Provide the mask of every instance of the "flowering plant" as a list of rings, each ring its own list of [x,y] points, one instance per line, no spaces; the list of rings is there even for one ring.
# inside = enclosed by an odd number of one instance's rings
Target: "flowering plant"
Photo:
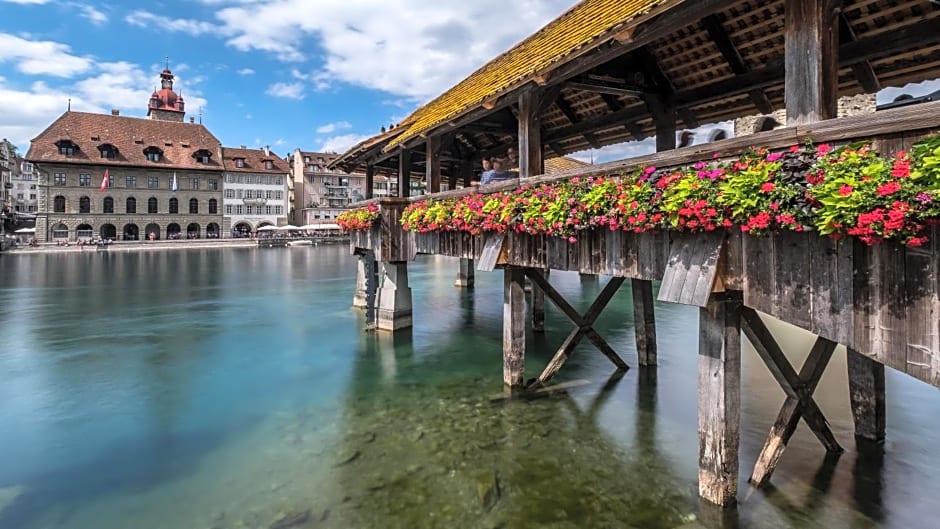
[[[638,167],[630,172],[609,177],[575,178],[486,195],[472,194],[454,199],[417,201],[406,208],[401,219],[404,228],[415,232],[456,231],[473,234],[513,232],[564,237],[574,243],[580,231],[597,228],[641,233],[663,229],[691,232],[702,232],[734,228],[753,235],[765,235],[781,229],[800,231],[812,229],[834,238],[852,236],[869,245],[891,238],[913,247],[925,243],[924,226],[940,222],[940,135],[916,144],[909,153],[901,152],[892,157],[879,156],[865,143],[834,149],[828,145],[794,146],[782,153],[753,148],[735,160],[702,162],[692,166],[659,170],[654,167]]]
[[[369,230],[373,225],[379,216],[379,206],[373,202],[364,207],[346,211],[337,216],[336,222],[344,231],[356,231]]]

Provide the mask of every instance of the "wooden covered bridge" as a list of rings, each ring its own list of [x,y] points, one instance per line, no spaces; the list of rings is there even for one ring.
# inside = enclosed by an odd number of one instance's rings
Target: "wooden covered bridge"
[[[368,191],[376,171],[397,173],[402,197],[370,200],[381,214],[371,228],[352,233],[352,250],[361,257],[357,302],[368,307],[380,329],[392,330],[413,325],[406,264],[420,253],[459,257],[458,285],[472,286],[474,270],[501,270],[504,275],[504,383],[522,389],[527,315],[524,281],[532,281],[531,324],[541,330],[546,296],[573,320],[574,329],[536,382],[544,383],[559,370],[575,344],[586,337],[621,370],[628,366],[591,326],[618,288],[629,278],[633,296],[638,357],[643,370],[657,365],[654,300],[700,306],[699,379],[700,495],[719,506],[733,504],[737,496],[741,331],[752,344],[788,396],[751,476],[754,485],[765,485],[801,418],[829,451],[841,450],[812,395],[837,343],[848,347],[849,384],[857,437],[880,443],[885,436],[884,365],[940,387],[940,228],[927,227],[915,246],[890,241],[871,246],[850,238],[836,240],[811,232],[780,231],[761,238],[736,229],[701,232],[654,230],[641,233],[616,229],[582,230],[575,240],[511,230],[410,232],[402,227],[402,211],[416,201],[484,195],[578,178],[617,177],[641,167],[671,168],[735,158],[754,145],[780,150],[805,143],[843,145],[863,139],[885,155],[908,149],[918,140],[940,130],[940,102],[904,107],[837,119],[837,98],[940,77],[940,4],[930,0],[585,0],[408,117],[398,126],[358,145],[334,162],[334,167],[366,170]],[[786,108],[786,127],[704,145],[676,148],[677,130]],[[544,177],[545,158],[655,136],[657,153]],[[552,287],[546,271],[555,269],[611,277],[591,309],[581,315]],[[756,311],[811,331],[819,337],[803,367],[792,367]],[[519,149],[519,179],[469,188],[481,158],[503,154],[510,146]],[[408,198],[409,179],[424,174],[431,196]],[[437,193],[446,178],[448,191]]]

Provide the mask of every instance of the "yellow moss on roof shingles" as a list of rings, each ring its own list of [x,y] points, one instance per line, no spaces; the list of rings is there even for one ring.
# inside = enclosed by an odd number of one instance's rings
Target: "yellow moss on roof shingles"
[[[510,87],[519,81],[537,73],[613,29],[667,0],[584,0],[509,51],[497,57],[437,98],[414,112],[407,120],[409,125],[406,131],[388,144],[386,150],[396,146],[432,128]]]

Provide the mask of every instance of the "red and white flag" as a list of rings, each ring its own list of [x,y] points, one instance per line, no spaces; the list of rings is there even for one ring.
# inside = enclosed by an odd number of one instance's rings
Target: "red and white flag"
[[[104,173],[102,182],[100,188],[101,192],[102,191],[106,190],[109,186],[110,180],[108,170],[106,169]]]

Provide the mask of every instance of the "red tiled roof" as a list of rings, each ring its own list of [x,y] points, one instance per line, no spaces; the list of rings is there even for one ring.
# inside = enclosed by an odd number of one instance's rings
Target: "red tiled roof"
[[[289,172],[288,166],[287,162],[272,152],[267,155],[263,149],[255,149],[222,147],[224,170],[231,172],[274,173],[285,174]],[[271,160],[273,163],[273,169],[265,169],[264,160]],[[237,167],[235,160],[239,158],[244,159],[244,167]]]
[[[69,111],[62,115],[34,139],[26,156],[26,160],[40,163],[45,162],[148,167],[169,169],[222,170],[221,145],[218,139],[202,124],[156,120],[130,117]],[[69,156],[61,155],[56,144],[61,140],[68,140],[79,146],[76,154]],[[119,150],[115,159],[101,158],[98,146],[109,143]],[[160,162],[148,161],[143,150],[154,146],[163,152]],[[203,148],[211,154],[210,162],[205,164],[198,163],[192,155]]]

